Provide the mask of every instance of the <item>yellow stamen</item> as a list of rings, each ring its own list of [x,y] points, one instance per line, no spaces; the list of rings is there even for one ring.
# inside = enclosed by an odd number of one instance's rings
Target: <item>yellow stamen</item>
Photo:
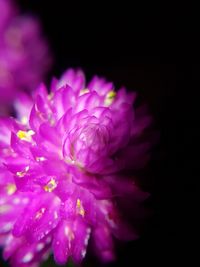
[[[19,130],[17,133],[18,138],[23,139],[27,137],[25,136],[27,136],[25,131],[23,131]]]
[[[83,207],[82,203],[80,199],[77,199],[76,206],[76,210],[78,214],[80,214],[83,218],[85,214],[85,211]]]
[[[48,184],[43,187],[46,192],[52,192],[57,186],[57,184],[54,178],[50,178],[52,179],[47,183]]]
[[[16,188],[15,184],[8,184],[6,187],[7,194],[10,195],[14,194],[16,190]]]
[[[35,133],[35,132],[31,130],[27,131],[25,131],[19,130],[17,133],[17,137],[22,140],[29,142],[33,141],[32,140],[32,135],[36,134]]]
[[[111,91],[109,91],[106,96],[104,102],[105,105],[107,106],[111,105],[114,100],[115,96],[116,96],[116,92],[113,90]]]

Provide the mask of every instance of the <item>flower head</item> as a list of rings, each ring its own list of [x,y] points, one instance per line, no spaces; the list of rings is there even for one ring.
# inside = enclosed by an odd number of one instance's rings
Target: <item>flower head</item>
[[[20,16],[18,11],[11,1],[0,0],[0,8],[1,12],[0,23],[0,97],[1,111],[3,114],[3,108],[6,109],[6,105],[11,104],[18,91],[35,89],[35,88],[43,79],[46,73],[49,69],[51,65],[51,58],[47,44],[42,35],[39,23],[35,18],[28,16]]]
[[[151,122],[151,118],[145,113],[132,108],[136,95],[128,92],[123,88],[115,92],[113,83],[108,83],[103,79],[96,77],[86,86],[83,72],[70,69],[58,81],[53,79],[50,94],[42,84],[35,93],[33,103],[31,108],[31,101],[22,97],[17,104],[18,111],[18,120],[10,119],[1,120],[0,142],[1,152],[1,163],[0,184],[2,184],[1,198],[3,202],[1,204],[2,217],[0,230],[1,242],[4,247],[4,257],[12,262],[17,262],[19,267],[30,266],[36,266],[47,256],[53,252],[56,263],[65,264],[70,255],[75,262],[80,262],[85,256],[89,239],[93,242],[96,252],[103,261],[109,261],[114,259],[114,246],[112,237],[114,236],[120,239],[133,239],[137,236],[123,221],[117,203],[118,198],[131,198],[133,205],[146,197],[146,193],[140,192],[133,180],[126,177],[123,170],[140,168],[147,162],[150,142],[142,138],[144,132]]]

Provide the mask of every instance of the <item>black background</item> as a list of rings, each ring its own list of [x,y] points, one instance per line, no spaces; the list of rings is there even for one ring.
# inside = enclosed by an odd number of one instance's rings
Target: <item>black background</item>
[[[199,83],[199,74],[198,55],[195,50],[197,45],[192,36],[192,32],[198,34],[198,30],[188,24],[189,14],[187,7],[183,10],[183,6],[179,6],[177,11],[174,6],[153,4],[152,2],[130,3],[123,1],[113,2],[94,1],[90,3],[85,1],[66,1],[19,0],[22,10],[35,14],[41,19],[44,31],[50,42],[54,53],[55,63],[51,74],[59,76],[67,67],[82,67],[88,78],[95,74],[102,75],[115,82],[117,86],[124,85],[131,90],[138,91],[142,99],[146,101],[155,119],[155,126],[160,132],[160,141],[153,153],[151,162],[145,173],[146,177],[144,185],[145,189],[151,192],[152,196],[148,204],[153,211],[153,216],[149,219],[141,238],[137,241],[124,244],[117,251],[118,261],[108,266],[162,266],[175,264],[180,265],[187,260],[192,264],[195,231],[193,214],[197,197],[197,189],[194,185],[195,179],[195,171],[198,167],[197,157],[194,155],[198,148],[194,138],[198,136],[198,105],[193,104],[194,93]],[[102,266],[89,256],[84,263],[85,266]]]

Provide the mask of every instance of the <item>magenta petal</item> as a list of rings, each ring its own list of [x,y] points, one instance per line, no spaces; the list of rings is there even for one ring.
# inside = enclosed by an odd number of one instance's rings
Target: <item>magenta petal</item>
[[[35,240],[39,240],[46,236],[47,235],[56,227],[59,221],[59,207],[60,203],[59,199],[55,198],[54,199],[50,199],[48,195],[43,198],[43,202],[41,202],[36,196],[34,199],[31,203],[26,209],[23,214],[19,217],[14,226],[13,231],[14,236],[18,237],[23,235],[24,234],[28,234],[28,238]]]
[[[43,125],[42,123],[39,129],[39,132],[41,136],[42,137],[43,137],[45,141],[47,141],[53,145],[57,146],[58,148],[61,144],[61,141],[58,135],[57,134],[56,130],[47,123],[43,123]]]
[[[88,176],[81,172],[79,172],[76,170],[74,170],[74,174],[73,179],[74,183],[75,183],[87,189],[89,189],[92,194],[98,199],[106,199],[112,197],[112,191],[110,187],[105,183],[97,177],[94,176],[96,175],[90,175]]]
[[[29,124],[31,128],[35,131],[37,131],[40,126],[40,125],[43,121],[42,114],[41,115],[36,106],[36,104],[32,107],[29,120]]]
[[[82,261],[86,254],[86,251],[90,235],[91,230],[85,223],[80,220],[77,220],[74,224],[74,232],[75,238],[73,244],[72,252],[73,258],[75,262],[79,263]]]
[[[70,69],[63,74],[58,84],[58,86],[59,88],[63,86],[64,85],[68,85],[76,92],[82,90],[80,89],[84,89],[85,82],[85,78],[84,73],[80,70],[74,71],[76,70]]]
[[[54,237],[52,247],[54,253],[54,257],[55,261],[59,264],[64,264],[66,263],[69,256],[70,256],[71,242],[73,235],[70,225],[66,221],[62,221],[58,226],[54,234]]]
[[[91,91],[95,91],[99,93],[100,95],[104,95],[113,89],[113,84],[109,82],[109,83],[107,82],[103,79],[96,76],[91,80],[91,81],[88,86],[88,87]]]
[[[8,260],[8,258],[10,258],[12,254],[14,254],[18,247],[22,245],[23,243],[23,239],[13,237],[11,234],[7,237],[6,243],[7,242],[9,246],[7,246],[4,250],[3,254],[4,260]]]
[[[97,251],[98,256],[105,262],[113,261],[115,258],[115,256],[113,250],[113,242],[109,231],[107,227],[103,225],[95,229],[93,239],[94,237],[95,244]]]
[[[76,101],[75,99],[75,95],[71,88],[68,86],[64,86],[55,92],[55,95],[53,99],[53,102],[56,114],[58,119],[60,119],[65,113],[69,108],[73,107]]]

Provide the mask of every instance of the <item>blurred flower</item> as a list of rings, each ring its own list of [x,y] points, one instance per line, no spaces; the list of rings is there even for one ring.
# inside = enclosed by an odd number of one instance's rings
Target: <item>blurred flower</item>
[[[22,267],[26,266],[35,267],[52,252],[57,264],[65,264],[70,256],[78,264],[85,256],[90,237],[96,252],[103,261],[110,261],[115,258],[114,251],[113,236],[124,240],[133,239],[138,236],[124,221],[118,207],[118,199],[122,198],[129,199],[132,207],[146,198],[147,194],[140,191],[134,182],[132,178],[128,178],[124,171],[143,167],[148,159],[148,151],[151,146],[151,141],[145,138],[144,134],[151,123],[151,119],[144,109],[132,109],[137,94],[126,92],[125,88],[115,91],[112,83],[108,83],[103,79],[96,77],[86,86],[83,72],[70,69],[59,80],[53,79],[49,95],[45,86],[41,85],[34,94],[34,100],[32,104],[30,99],[24,95],[17,101],[18,119],[1,119],[0,136],[1,159],[0,172],[1,198],[0,212],[1,216],[0,241],[4,249],[3,255],[6,260],[10,259],[12,266]],[[131,208],[130,213],[135,210]]]
[[[1,12],[0,19],[0,113],[6,113],[9,105],[11,105],[14,98],[15,98],[18,91],[35,89],[35,88],[44,78],[51,65],[51,58],[47,43],[42,34],[39,23],[35,18],[28,16],[19,16],[19,13],[13,3],[13,1],[5,0],[0,0],[0,8]]]

